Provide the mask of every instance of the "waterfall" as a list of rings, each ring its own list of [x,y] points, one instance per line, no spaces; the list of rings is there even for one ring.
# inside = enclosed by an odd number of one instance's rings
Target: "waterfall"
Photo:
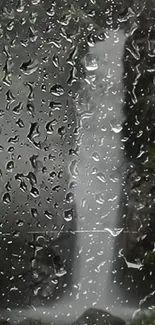
[[[109,275],[111,270],[113,257],[113,252],[115,237],[124,229],[116,229],[117,217],[118,217],[122,180],[121,168],[123,164],[123,145],[121,138],[122,123],[124,119],[123,110],[123,84],[122,80],[123,72],[122,59],[124,46],[126,37],[123,30],[112,30],[107,32],[105,40],[101,42],[97,42],[94,47],[90,47],[89,51],[83,60],[86,72],[82,87],[82,99],[78,108],[79,109],[81,138],[80,139],[80,151],[78,169],[79,169],[78,184],[75,193],[78,221],[79,270],[78,279],[80,289],[77,298],[77,306],[80,305],[79,309],[92,307],[104,308],[108,307],[107,297],[113,295],[112,291],[112,286],[109,288]]]

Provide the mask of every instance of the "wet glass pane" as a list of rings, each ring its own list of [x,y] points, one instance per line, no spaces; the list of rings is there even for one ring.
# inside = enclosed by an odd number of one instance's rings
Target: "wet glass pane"
[[[1,0],[0,9],[0,169],[0,324],[21,324],[25,322],[29,324],[120,325],[155,325],[155,320],[155,219],[155,65],[155,4],[153,0],[142,1],[134,0]]]

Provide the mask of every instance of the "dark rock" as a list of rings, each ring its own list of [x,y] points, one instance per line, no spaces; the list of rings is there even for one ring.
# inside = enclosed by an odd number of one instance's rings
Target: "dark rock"
[[[114,316],[111,314],[105,311],[100,309],[90,308],[81,315],[77,321],[72,324],[73,325],[111,325],[125,325],[125,322],[121,318]]]

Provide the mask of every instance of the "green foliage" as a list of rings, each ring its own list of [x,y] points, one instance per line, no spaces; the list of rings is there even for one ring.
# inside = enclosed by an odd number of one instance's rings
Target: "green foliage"
[[[144,257],[144,264],[151,264],[155,265],[155,252],[153,251],[148,251],[146,255]]]
[[[155,147],[149,146],[148,146],[146,150],[147,154],[147,163],[145,165],[146,167],[151,168],[154,172],[155,170]]]
[[[155,325],[155,312],[151,312],[153,313],[149,313],[151,314],[147,316],[148,315],[144,315],[139,318],[140,319],[136,319],[130,324],[133,325]]]

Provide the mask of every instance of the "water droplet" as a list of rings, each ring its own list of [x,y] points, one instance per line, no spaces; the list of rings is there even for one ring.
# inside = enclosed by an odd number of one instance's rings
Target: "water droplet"
[[[121,122],[115,119],[110,122],[111,128],[112,131],[117,134],[118,132],[119,134],[122,130],[122,127]]]
[[[52,220],[53,218],[53,214],[50,212],[46,210],[44,213],[44,215],[47,219]]]
[[[73,181],[71,183],[70,181],[69,187],[71,190],[75,189],[77,186],[77,182]]]
[[[117,237],[123,230],[123,228],[118,228],[111,230],[113,229],[105,228],[104,230],[110,233],[113,237]]]
[[[31,211],[32,217],[36,219],[38,216],[38,212],[36,208],[31,208]]]
[[[27,176],[26,176],[29,180],[31,186],[35,185],[36,183],[37,185],[37,179],[36,175],[32,172],[29,172]]]
[[[77,165],[78,164],[77,160],[73,160],[73,162],[72,160],[69,166],[69,171],[73,177],[77,177],[79,175],[79,171]]]
[[[100,156],[98,152],[93,152],[92,155],[93,160],[97,162],[100,160]]]
[[[61,24],[63,26],[68,26],[69,23],[71,19],[71,14],[69,13],[67,14],[63,14],[61,18],[58,20],[59,24]]]
[[[23,63],[20,67],[21,71],[26,75],[30,75],[34,73],[38,69],[39,61],[36,59],[32,60],[31,58],[29,61]]]
[[[32,143],[35,141],[33,141],[35,137],[39,136],[39,126],[37,122],[33,122],[35,123],[31,123],[28,135],[27,136],[27,137]]]
[[[70,69],[70,74],[68,80],[67,79],[67,84],[70,86],[75,82],[78,80],[77,74],[77,70],[76,67],[73,66],[71,70]]]
[[[25,182],[24,181],[23,179],[20,183],[20,189],[22,192],[26,192],[27,190],[27,186]]]
[[[16,11],[20,13],[24,11],[25,5],[24,1],[23,0],[19,0],[17,4]]]
[[[17,173],[15,176],[15,180],[19,181],[23,181],[22,180],[24,176],[22,173]]]
[[[55,171],[51,171],[53,172],[50,172],[49,176],[52,178],[54,178],[58,175],[57,174]]]
[[[63,176],[63,171],[61,169],[58,173],[58,177],[60,180]]]
[[[11,190],[11,186],[10,182],[7,182],[7,184],[5,186],[7,192],[9,192]]]
[[[36,187],[32,187],[30,193],[34,198],[37,198],[39,195],[39,191]]]
[[[30,160],[32,166],[35,170],[37,168],[37,164],[38,160],[37,162],[38,155],[32,155],[29,160]]]
[[[54,66],[58,68],[59,66],[59,59],[57,55],[54,55],[52,59],[52,61],[54,65]]]
[[[116,172],[112,172],[114,173],[110,174],[109,178],[113,183],[117,183],[119,180],[118,176]]]
[[[17,119],[19,120],[15,123],[21,128],[24,128],[25,125],[22,119]]]
[[[6,61],[3,69],[5,74],[3,79],[3,83],[8,86],[10,87],[12,83],[12,71],[13,65],[14,65],[11,57],[8,57]]]
[[[16,223],[18,227],[20,227],[24,226],[24,221],[22,220],[18,220]]]
[[[21,102],[13,108],[13,113],[18,114],[20,114],[23,109],[23,103]]]
[[[6,92],[6,100],[10,103],[14,102],[15,98],[15,97],[12,92],[13,91],[9,90]]]
[[[53,121],[51,121],[47,123],[45,127],[46,127],[46,130],[48,134],[52,134],[54,130],[53,127]]]
[[[100,273],[101,270],[100,270],[102,266],[104,266],[106,262],[104,261],[100,263],[95,270],[97,273]]]
[[[6,164],[6,168],[8,172],[12,172],[14,168],[14,161],[10,161]]]
[[[0,109],[0,117],[1,119],[4,115],[4,110]]]
[[[72,192],[68,192],[66,195],[66,202],[68,203],[72,203],[74,200],[74,194]]]
[[[63,137],[64,136],[66,132],[66,128],[64,126],[60,126],[62,127],[58,128],[58,134]]]
[[[25,84],[29,89],[28,100],[30,101],[34,100],[34,83],[29,81],[30,82],[26,82]]]
[[[67,274],[67,271],[63,268],[59,269],[61,270],[55,272],[55,274],[57,277],[61,277]]]
[[[98,69],[98,65],[96,60],[97,59],[93,57],[93,54],[89,53],[85,56],[84,62],[85,60],[85,66],[88,72],[89,71],[94,71]]]
[[[34,117],[35,109],[33,104],[32,103],[28,103],[27,105],[27,109],[28,113],[32,115],[32,117]]]
[[[55,84],[55,85],[51,87],[50,91],[52,94],[53,95],[58,96],[56,97],[62,96],[65,92],[64,88],[59,84]]]
[[[95,43],[95,38],[93,34],[91,33],[90,33],[87,38],[87,42],[90,47],[94,47]]]
[[[57,101],[51,101],[49,107],[51,110],[52,108],[52,112],[58,110],[59,111],[61,109],[62,105],[62,103]]]
[[[55,7],[53,6],[49,8],[48,8],[46,12],[48,13],[46,14],[50,17],[53,17],[55,14]]]
[[[17,136],[11,137],[8,139],[8,143],[12,143],[13,144],[18,142],[19,140],[19,135],[15,135]]]
[[[14,22],[15,21],[12,21],[7,24],[7,29],[8,31],[12,31],[13,30],[15,25]]]
[[[36,42],[36,41],[38,37],[37,32],[34,28],[35,27],[30,26],[29,29],[29,38],[31,42]]]
[[[32,12],[30,15],[29,19],[30,23],[35,24],[36,20],[37,20],[37,16],[38,16],[37,12]]]
[[[36,5],[40,3],[40,0],[31,0],[32,5]]]
[[[61,189],[60,185],[57,185],[53,187],[52,190],[52,191],[57,192],[59,192],[60,188]]]
[[[64,220],[68,222],[73,220],[74,214],[74,210],[72,207],[71,209],[65,210],[64,213]]]
[[[2,198],[2,199],[5,205],[6,204],[12,203],[11,202],[11,198],[10,193],[7,192],[6,194],[5,192]]]
[[[97,177],[101,182],[105,183],[106,182],[106,178],[104,173],[100,172],[97,173]]]
[[[96,194],[95,195],[95,199],[97,203],[102,205],[105,201],[104,196],[104,194],[102,193],[98,193]]]

